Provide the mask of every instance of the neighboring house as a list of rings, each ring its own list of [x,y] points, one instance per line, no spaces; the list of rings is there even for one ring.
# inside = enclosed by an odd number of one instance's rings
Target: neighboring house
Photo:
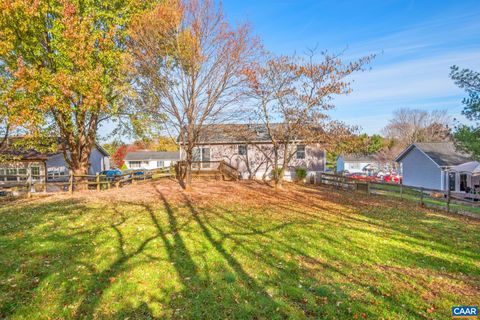
[[[135,152],[128,152],[124,160],[126,167],[129,169],[153,169],[160,168],[169,167],[175,164],[180,158],[180,154],[178,151],[174,152],[166,152],[144,151],[137,151]]]
[[[0,163],[0,184],[19,181],[23,178],[17,177],[5,177],[16,175],[27,175],[31,174],[34,181],[56,181],[68,179],[69,171],[67,163],[61,150],[50,153],[43,153],[33,149],[25,150],[16,149],[12,143],[0,151],[0,156],[7,158]],[[109,155],[102,147],[97,144],[92,150],[90,157],[90,165],[88,174],[93,175],[104,170],[109,169]],[[20,138],[11,138],[15,140]]]
[[[197,147],[194,150],[194,161],[199,162],[224,161],[237,169],[241,175],[243,179],[253,178],[260,179],[266,179],[270,178],[273,165],[271,161],[272,157],[273,146],[270,141],[266,128],[260,125],[230,124],[223,125],[211,125],[205,130],[197,143]],[[320,143],[306,145],[297,140],[292,146],[293,151],[293,155],[285,174],[285,180],[291,180],[295,175],[295,168],[301,167],[306,169],[309,176],[314,173],[324,171],[326,163],[326,153],[324,147]],[[185,155],[180,143],[181,158],[184,159]],[[201,165],[204,168],[208,167],[208,162]],[[282,160],[282,155],[280,151],[280,164]]]
[[[381,170],[383,170],[383,166],[375,159],[374,155],[354,154],[347,154],[338,156],[336,166],[336,171],[339,173],[365,173],[370,175]]]
[[[403,184],[408,186],[429,188],[430,189],[443,190],[460,191],[461,181],[467,177],[459,173],[450,172],[451,167],[471,161],[468,155],[457,151],[452,142],[439,142],[437,143],[414,143],[407,147],[395,160],[400,163],[403,177]]]

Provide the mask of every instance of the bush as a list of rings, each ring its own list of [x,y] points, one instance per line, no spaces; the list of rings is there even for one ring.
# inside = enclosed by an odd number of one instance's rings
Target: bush
[[[295,168],[295,172],[296,178],[300,181],[305,179],[307,175],[307,171],[306,168],[298,167],[300,168]]]

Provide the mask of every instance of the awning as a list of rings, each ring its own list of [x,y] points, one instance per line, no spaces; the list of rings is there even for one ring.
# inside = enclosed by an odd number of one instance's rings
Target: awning
[[[455,166],[451,167],[450,170],[453,171],[461,173],[467,173],[473,175],[471,176],[480,175],[480,163],[476,161],[472,161],[470,162],[465,163]]]

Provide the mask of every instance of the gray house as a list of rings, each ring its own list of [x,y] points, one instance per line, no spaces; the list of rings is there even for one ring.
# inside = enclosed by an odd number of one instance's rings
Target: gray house
[[[222,125],[210,125],[205,129],[197,142],[197,146],[194,150],[194,161],[202,162],[202,168],[208,168],[209,162],[224,161],[237,169],[244,179],[250,178],[255,179],[268,179],[271,175],[273,165],[272,161],[273,153],[273,148],[265,126],[261,125],[235,124],[224,124]],[[315,173],[324,171],[326,163],[326,153],[323,145],[319,143],[309,144],[302,143],[301,139],[292,142],[289,149],[290,159],[285,175],[285,180],[290,180],[295,177],[295,169],[299,167],[305,168],[309,176]],[[180,142],[180,159],[184,159],[185,154],[182,146]],[[283,158],[283,152],[279,150],[279,161],[281,162]]]
[[[450,172],[451,167],[471,161],[468,155],[457,151],[452,142],[438,142],[434,143],[414,143],[407,147],[395,160],[400,163],[403,177],[403,184],[408,186],[430,188],[428,189],[444,190],[459,191],[462,177],[458,173]]]
[[[29,150],[20,149],[15,145],[14,141],[22,138],[11,138],[12,142],[8,143],[6,147],[0,150],[0,156],[3,155],[5,159],[0,162],[0,184],[6,184],[10,182],[18,182],[22,177],[13,177],[16,175],[27,175],[31,173],[33,181],[51,181],[68,180],[69,170],[67,163],[61,150],[54,152],[47,153],[38,151],[34,149],[27,149]],[[109,169],[109,154],[97,143],[91,152],[90,161],[89,174],[93,175],[104,170]]]

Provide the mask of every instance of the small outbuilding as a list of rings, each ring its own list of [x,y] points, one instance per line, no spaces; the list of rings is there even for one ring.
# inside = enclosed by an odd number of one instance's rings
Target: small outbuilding
[[[403,179],[403,184],[409,186],[440,190],[462,191],[460,187],[466,185],[466,175],[458,172],[450,170],[456,166],[472,161],[468,154],[457,151],[453,142],[430,142],[428,143],[414,143],[407,147],[394,161],[400,163]]]

